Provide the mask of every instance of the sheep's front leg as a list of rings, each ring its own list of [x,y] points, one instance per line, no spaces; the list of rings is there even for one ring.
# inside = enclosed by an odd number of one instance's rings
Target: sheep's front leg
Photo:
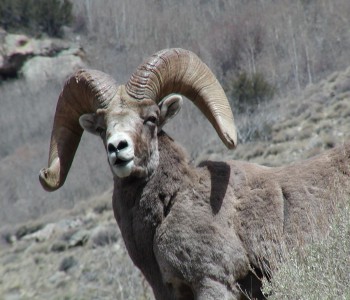
[[[207,278],[206,278],[200,282],[195,288],[195,299],[198,300],[214,300],[218,299],[223,300],[234,300],[238,299],[239,291],[232,291],[228,290],[226,286],[223,284],[214,280]]]

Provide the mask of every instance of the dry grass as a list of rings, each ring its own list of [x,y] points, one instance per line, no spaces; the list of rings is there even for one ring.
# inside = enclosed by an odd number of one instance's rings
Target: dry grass
[[[60,215],[42,218],[34,222],[29,222],[0,232],[2,236],[9,238],[2,240],[0,250],[0,299],[115,299],[129,299],[144,300],[153,299],[152,292],[142,276],[132,263],[126,252],[125,247],[110,207],[111,195],[107,194],[87,200],[85,203],[79,203],[76,208],[64,212]],[[46,229],[51,224],[58,225],[52,233],[47,235],[42,239],[37,239],[30,237]],[[51,223],[46,223],[49,219]]]
[[[330,227],[330,231],[327,236],[320,236],[311,244],[303,247],[303,249],[294,249],[283,252],[283,262],[278,265],[278,269],[272,274],[272,278],[270,282],[264,280],[264,292],[269,295],[268,299],[296,299],[300,300],[327,299],[350,299],[350,291],[349,287],[350,277],[350,200],[338,213],[335,217]]]

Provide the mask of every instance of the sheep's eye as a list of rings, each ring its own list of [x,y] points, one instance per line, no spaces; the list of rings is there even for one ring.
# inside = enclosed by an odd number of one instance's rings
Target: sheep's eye
[[[104,132],[105,132],[104,128],[100,127],[98,127],[97,126],[96,131],[102,138],[104,136]]]
[[[152,124],[156,124],[157,120],[158,119],[154,116],[151,116],[146,119],[146,123]]]

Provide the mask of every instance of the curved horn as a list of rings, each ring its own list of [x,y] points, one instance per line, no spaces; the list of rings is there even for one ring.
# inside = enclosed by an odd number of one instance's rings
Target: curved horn
[[[63,185],[71,165],[82,135],[83,130],[79,124],[79,117],[83,114],[96,112],[97,109],[107,107],[109,103],[117,93],[118,87],[113,78],[103,72],[92,70],[80,70],[70,77],[67,81],[58,99],[51,137],[48,167],[41,170],[39,175],[39,179],[45,190],[53,191],[59,188]]]
[[[163,50],[155,54],[138,67],[126,85],[126,92],[132,97],[136,99],[141,100],[146,98],[151,99],[158,103],[163,98],[169,94],[174,93],[182,94],[188,98],[198,107],[211,123],[226,146],[231,149],[235,147],[237,140],[237,135],[231,109],[224,91],[220,84],[207,65],[202,62],[194,53],[186,50],[176,48]]]

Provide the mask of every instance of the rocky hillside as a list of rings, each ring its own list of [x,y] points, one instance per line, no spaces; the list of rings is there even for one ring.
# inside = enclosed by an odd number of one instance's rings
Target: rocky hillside
[[[98,197],[91,198],[76,205],[73,209],[59,210],[30,222],[2,227],[0,245],[0,295],[5,299],[152,299],[148,286],[138,271],[134,268],[127,255],[111,209],[111,190]],[[317,84],[309,86],[300,96],[278,99],[261,108],[252,116],[236,116],[236,121],[242,138],[250,127],[253,135],[262,137],[258,141],[240,144],[234,152],[228,152],[215,145],[219,140],[207,144],[206,151],[199,153],[197,160],[201,158],[220,159],[227,157],[252,161],[269,165],[279,165],[315,155],[322,151],[348,141],[350,133],[350,69],[335,73]]]
[[[1,233],[2,237],[0,244],[0,294],[4,300],[27,299],[151,299],[148,286],[141,275],[133,266],[126,252],[111,209],[111,191],[90,200],[72,210],[55,212],[55,216],[50,216],[12,228],[3,229]]]
[[[202,154],[201,158],[218,159],[223,157],[246,160],[270,166],[276,166],[311,157],[325,150],[350,140],[350,67],[344,71],[334,73],[317,84],[309,85],[301,95],[295,97],[291,96],[281,99],[277,99],[271,103],[263,106],[256,112],[250,116],[236,116],[236,122],[241,135],[250,135],[258,139],[253,142],[240,143],[234,152],[210,149],[206,151],[207,155]]]

